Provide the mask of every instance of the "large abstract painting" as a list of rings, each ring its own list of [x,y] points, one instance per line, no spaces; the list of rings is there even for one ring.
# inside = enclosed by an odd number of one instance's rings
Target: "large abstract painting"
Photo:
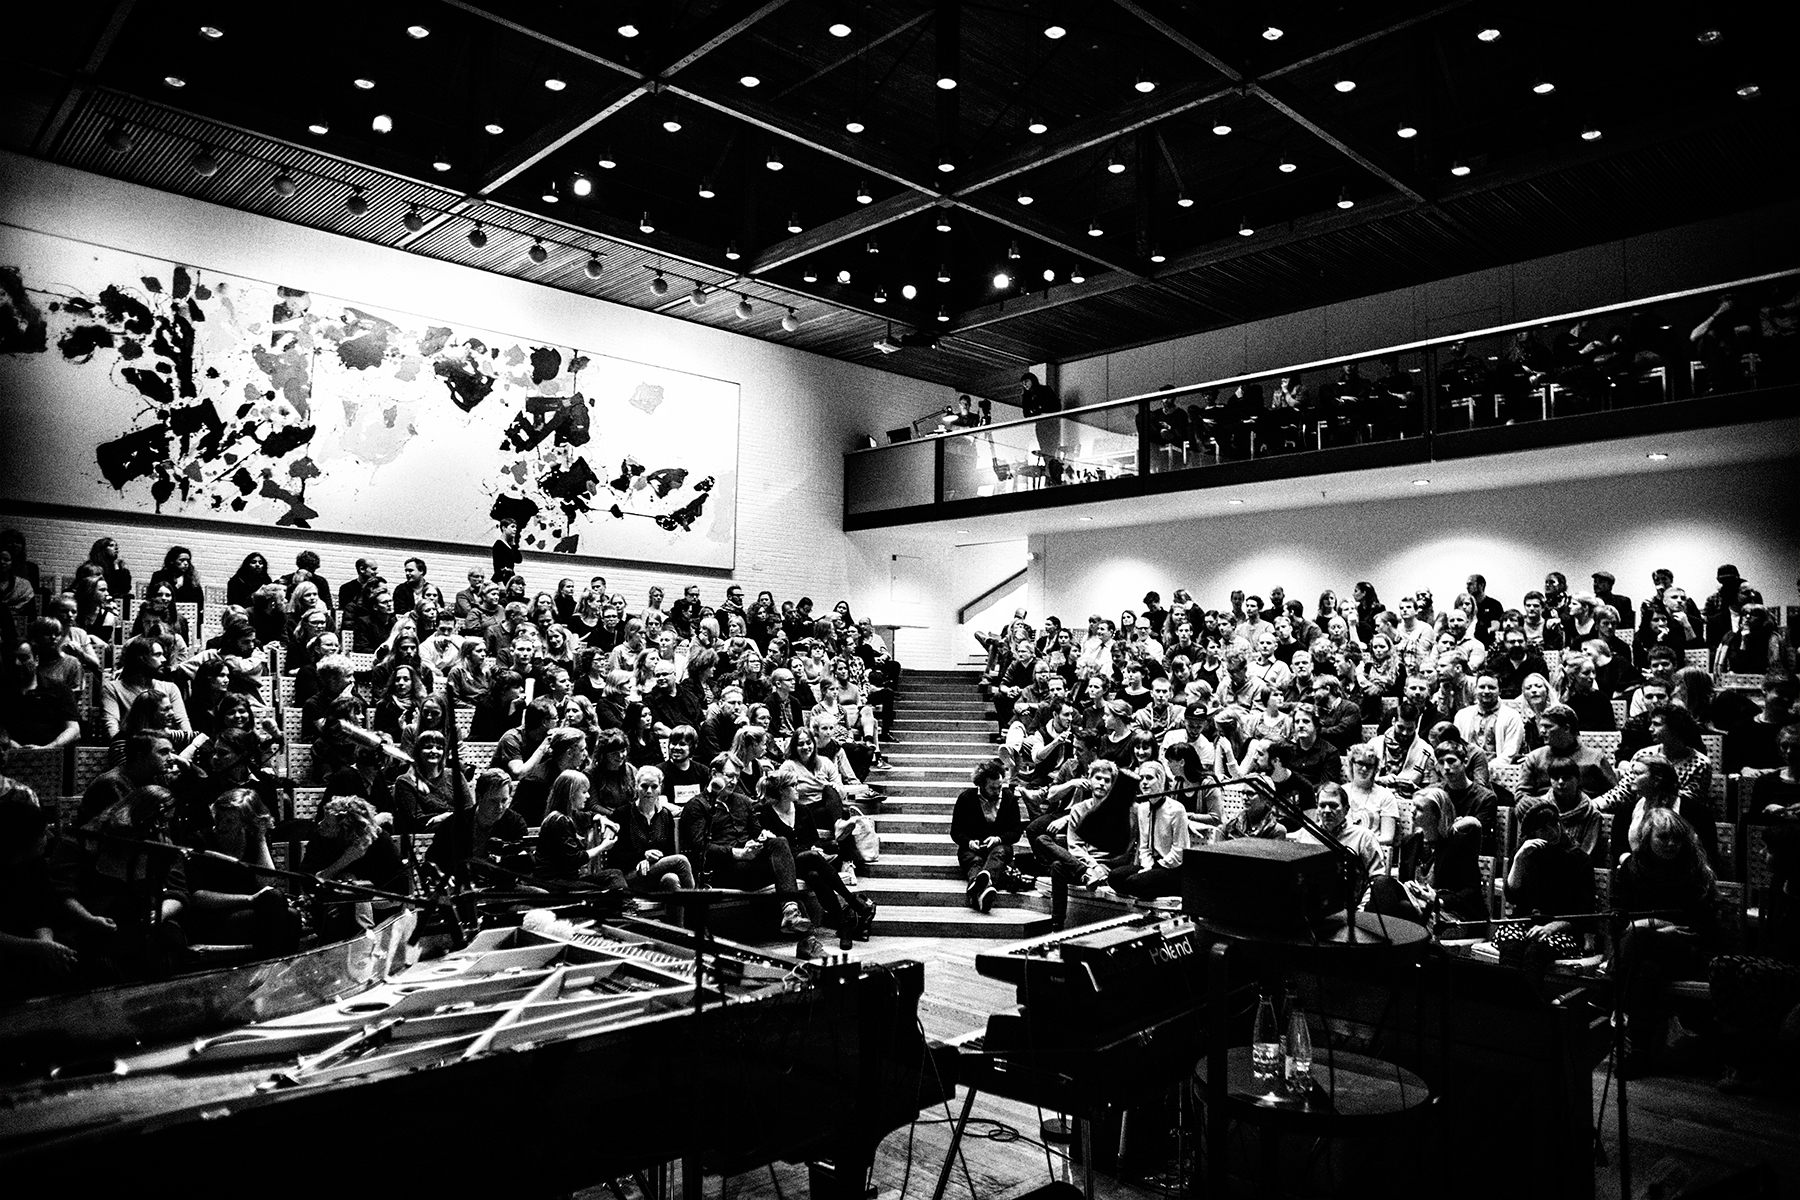
[[[517,519],[526,549],[704,567],[734,566],[738,385],[561,345],[382,310],[365,304],[0,226],[0,495],[18,499],[465,543],[487,543],[501,518]]]

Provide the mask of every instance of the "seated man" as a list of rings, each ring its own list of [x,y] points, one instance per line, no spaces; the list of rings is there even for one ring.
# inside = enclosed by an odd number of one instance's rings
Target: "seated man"
[[[75,933],[103,938],[113,933],[113,922],[92,916],[57,882],[48,857],[50,811],[42,807],[30,789],[23,784],[0,776],[0,998],[8,1001],[59,990],[77,983],[82,964]]]
[[[1516,709],[1501,703],[1501,691],[1498,676],[1484,670],[1476,679],[1476,703],[1459,711],[1455,717],[1455,724],[1465,741],[1482,749],[1492,765],[1513,761],[1525,753],[1525,730],[1522,716]]]
[[[251,868],[272,866],[265,837],[273,819],[254,792],[242,788],[225,791],[214,800],[211,809],[213,826],[205,848],[216,853],[194,856],[187,861],[192,908],[187,930],[195,942],[253,945],[259,954],[269,956],[292,954],[298,949],[302,928],[300,914],[290,907],[285,895],[259,878]]]
[[[1499,648],[1484,664],[1484,669],[1495,677],[1501,699],[1514,699],[1520,697],[1523,681],[1533,673],[1549,679],[1550,671],[1541,653],[1529,645],[1525,631],[1521,628],[1509,628],[1501,635]]]
[[[1112,761],[1095,756],[1088,765],[1084,776],[1072,782],[1067,794],[1073,797],[1065,818],[1045,819],[1033,823],[1031,842],[1039,865],[1066,882],[1084,884],[1100,891],[1113,870],[1131,865],[1135,858],[1132,841],[1131,810],[1137,794],[1136,778],[1120,771]],[[1051,788],[1051,797],[1057,797],[1058,788]]]
[[[1595,911],[1594,871],[1589,857],[1570,838],[1555,802],[1531,798],[1520,803],[1516,816],[1520,841],[1504,881],[1505,894],[1517,913],[1541,919],[1524,932],[1526,962],[1535,957],[1547,964],[1551,958],[1579,956],[1584,940],[1569,922],[1552,918]],[[1565,770],[1563,778],[1573,778],[1573,770]]]
[[[31,641],[20,639],[12,645],[10,677],[0,684],[0,751],[12,749],[58,749],[73,744],[80,736],[78,713],[73,695],[66,687],[39,677],[39,659]]]
[[[692,863],[703,886],[756,890],[773,885],[782,902],[781,932],[802,937],[812,931],[813,921],[802,911],[793,852],[787,840],[761,829],[752,800],[738,788],[739,766],[732,754],[726,751],[713,759],[707,790],[684,806],[678,821],[678,845]]]
[[[1519,796],[1548,797],[1551,791],[1549,768],[1554,761],[1566,759],[1574,763],[1579,775],[1581,792],[1590,798],[1604,794],[1616,783],[1616,773],[1610,760],[1604,755],[1579,741],[1579,722],[1573,709],[1561,704],[1551,704],[1538,717],[1539,733],[1545,744],[1523,757],[1524,770],[1519,789]]]
[[[316,836],[308,841],[299,869],[324,881],[339,880],[397,895],[411,894],[410,874],[372,804],[359,797],[341,796],[328,799],[319,811]],[[326,888],[314,893],[314,930],[322,940],[336,941],[354,937],[376,926],[399,907],[392,901]]]
[[[1459,741],[1446,738],[1437,744],[1436,755],[1442,789],[1449,797],[1459,818],[1475,818],[1482,826],[1484,846],[1498,844],[1498,802],[1496,794],[1492,789],[1474,780],[1468,773],[1468,747]]]
[[[1317,711],[1319,735],[1339,754],[1347,753],[1350,747],[1362,742],[1362,717],[1360,705],[1345,696],[1342,683],[1337,676],[1320,674],[1316,679],[1311,700]]]
[[[1007,771],[998,758],[988,758],[979,763],[973,771],[972,786],[960,792],[954,805],[950,835],[956,846],[958,861],[967,881],[966,898],[971,907],[985,914],[992,909],[998,884],[1015,885],[1020,877],[1011,865],[1013,847],[1023,829],[1016,796],[1002,789],[1002,781]]]
[[[1386,871],[1387,855],[1376,834],[1365,826],[1349,824],[1347,797],[1343,787],[1336,782],[1327,782],[1318,789],[1313,818],[1320,828],[1353,856],[1356,864],[1350,888],[1360,904],[1371,878]],[[1288,835],[1289,840],[1310,844],[1322,844],[1310,830],[1301,828]]]
[[[154,732],[132,735],[126,742],[124,762],[94,778],[83,795],[76,820],[77,827],[85,827],[103,813],[117,806],[138,789],[152,785],[168,787],[173,785],[182,767],[170,739]]]
[[[529,829],[522,817],[510,810],[514,782],[506,771],[491,767],[476,774],[474,804],[455,811],[435,826],[435,835],[425,860],[455,881],[472,884],[482,881],[477,869],[469,862],[491,862],[522,874],[531,871],[531,859],[524,845]]]

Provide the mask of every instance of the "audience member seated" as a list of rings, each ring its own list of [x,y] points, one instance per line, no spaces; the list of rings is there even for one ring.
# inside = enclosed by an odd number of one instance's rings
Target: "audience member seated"
[[[1459,816],[1447,793],[1439,787],[1424,787],[1413,795],[1413,832],[1401,843],[1398,876],[1378,875],[1371,884],[1369,910],[1430,925],[1439,918],[1452,921],[1486,921],[1489,914],[1478,861],[1482,832],[1479,820]]]
[[[1166,770],[1158,763],[1147,763],[1139,771],[1140,795],[1133,807],[1133,837],[1135,845],[1135,862],[1111,872],[1106,884],[1121,895],[1148,900],[1181,895],[1181,869],[1189,844],[1188,816]]]
[[[1677,917],[1633,916],[1614,949],[1613,974],[1624,991],[1627,1039],[1625,1057],[1619,1068],[1622,1077],[1635,1078],[1656,1070],[1667,1048],[1669,1012],[1661,992],[1664,981],[1705,977],[1714,935],[1717,889],[1715,876],[1693,827],[1671,807],[1656,807],[1646,813],[1641,842],[1615,874],[1610,897],[1613,908],[1624,913],[1675,912]]]
[[[1360,905],[1372,878],[1386,871],[1387,854],[1376,835],[1368,827],[1350,823],[1347,790],[1337,783],[1327,782],[1318,789],[1315,807],[1310,815],[1323,832],[1349,853],[1354,864],[1349,891]],[[1310,830],[1302,827],[1288,835],[1289,839],[1309,844],[1322,844]]]
[[[58,749],[75,743],[80,735],[79,714],[74,697],[69,690],[58,683],[40,678],[38,657],[31,641],[19,639],[12,642],[8,673],[0,682],[0,750],[23,749]]]
[[[713,760],[707,791],[684,806],[678,820],[678,843],[685,854],[703,856],[696,873],[704,886],[756,890],[773,885],[782,905],[781,932],[802,938],[802,949],[817,950],[816,938],[807,943],[814,922],[802,911],[793,851],[787,840],[762,828],[750,797],[740,790],[741,764],[737,756],[728,751]]]
[[[1610,758],[1579,741],[1580,726],[1575,711],[1566,705],[1555,703],[1547,706],[1538,720],[1538,729],[1544,745],[1526,755],[1519,792],[1521,796],[1546,797],[1551,791],[1550,768],[1554,762],[1565,761],[1573,763],[1578,773],[1581,793],[1591,799],[1602,795],[1615,785],[1616,774]]]
[[[1013,847],[1023,830],[1017,799],[1002,786],[1007,770],[998,758],[984,759],[973,771],[972,786],[959,793],[952,811],[950,835],[966,882],[966,900],[970,907],[985,913],[992,909],[1001,885],[1010,885],[1010,890],[1019,890],[1020,874],[1012,867]]]
[[[1496,937],[1497,946],[1517,939],[1528,964],[1540,974],[1553,959],[1579,957],[1586,941],[1574,924],[1559,918],[1594,912],[1594,870],[1586,850],[1570,837],[1566,817],[1555,800],[1529,798],[1520,802],[1515,813],[1519,841],[1504,881],[1504,895],[1518,914],[1534,921],[1514,938]],[[1564,763],[1559,778],[1575,780],[1574,770]]]
[[[242,788],[226,791],[212,802],[210,835],[203,844],[206,852],[189,857],[187,864],[192,910],[187,923],[189,935],[196,943],[249,944],[262,956],[289,955],[299,948],[302,922],[282,891],[261,881],[253,868],[272,866],[266,839],[274,819],[254,792]]]
[[[54,813],[43,807],[28,786],[0,775],[0,1000],[11,1001],[64,989],[84,982],[89,975],[77,946],[79,938],[109,939],[116,930],[113,921],[90,914],[57,878],[48,852]]]
[[[90,849],[78,856],[76,894],[85,912],[111,922],[116,932],[108,934],[95,924],[75,947],[85,956],[90,952],[125,977],[145,977],[164,972],[184,954],[190,941],[183,922],[192,897],[187,879],[184,851],[169,840],[169,825],[175,809],[175,798],[165,786],[140,786],[96,816],[84,830],[84,842]]]
[[[319,810],[316,835],[309,841],[298,869],[329,884],[335,880],[384,892],[389,897],[411,894],[410,875],[374,806],[358,796],[339,796],[328,799]],[[315,890],[313,898],[313,928],[322,940],[337,942],[373,928],[399,908],[393,899],[361,895],[324,886]]]
[[[849,892],[840,874],[837,848],[821,839],[817,825],[819,819],[798,801],[797,771],[793,763],[787,762],[764,776],[759,787],[761,801],[754,813],[755,824],[764,832],[787,843],[792,854],[796,876],[805,881],[809,889],[802,899],[814,920],[820,919],[839,932],[841,946],[847,949],[853,940],[868,938],[875,906]],[[810,950],[801,957],[815,956]]]

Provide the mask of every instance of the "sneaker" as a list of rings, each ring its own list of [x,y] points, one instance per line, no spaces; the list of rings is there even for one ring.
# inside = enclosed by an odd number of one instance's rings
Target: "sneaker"
[[[873,901],[862,900],[860,910],[857,915],[857,922],[854,936],[856,940],[868,942],[872,935],[872,927],[877,911],[877,906]]]
[[[892,769],[892,762],[883,755],[877,754],[872,761],[872,767],[878,769]]]
[[[824,946],[816,935],[809,932],[801,936],[796,946],[795,957],[805,959],[816,959],[823,958],[826,953]]]
[[[1117,891],[1104,883],[1094,886],[1091,890],[1096,897],[1111,899],[1116,899],[1120,896]]]
[[[989,884],[980,892],[976,899],[976,907],[978,911],[985,914],[992,910],[997,896],[997,890]]]
[[[855,890],[860,886],[854,863],[845,862],[839,869],[839,877],[846,889]]]
[[[901,738],[891,732],[883,731],[879,736],[879,740],[894,744],[898,744],[902,742]]]
[[[784,906],[780,927],[780,931],[785,934],[801,935],[810,933],[813,928],[813,922],[803,914],[798,904],[790,902]]]

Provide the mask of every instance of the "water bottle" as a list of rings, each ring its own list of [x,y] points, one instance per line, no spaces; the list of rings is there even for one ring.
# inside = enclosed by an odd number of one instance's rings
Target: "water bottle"
[[[1253,1076],[1259,1085],[1273,1086],[1281,1080],[1283,1055],[1279,1023],[1272,1000],[1266,991],[1260,1001],[1255,1020],[1252,1047]]]
[[[1307,1018],[1296,997],[1290,997],[1287,1031],[1284,1047],[1286,1091],[1291,1095],[1302,1096],[1310,1089],[1313,1052]]]

